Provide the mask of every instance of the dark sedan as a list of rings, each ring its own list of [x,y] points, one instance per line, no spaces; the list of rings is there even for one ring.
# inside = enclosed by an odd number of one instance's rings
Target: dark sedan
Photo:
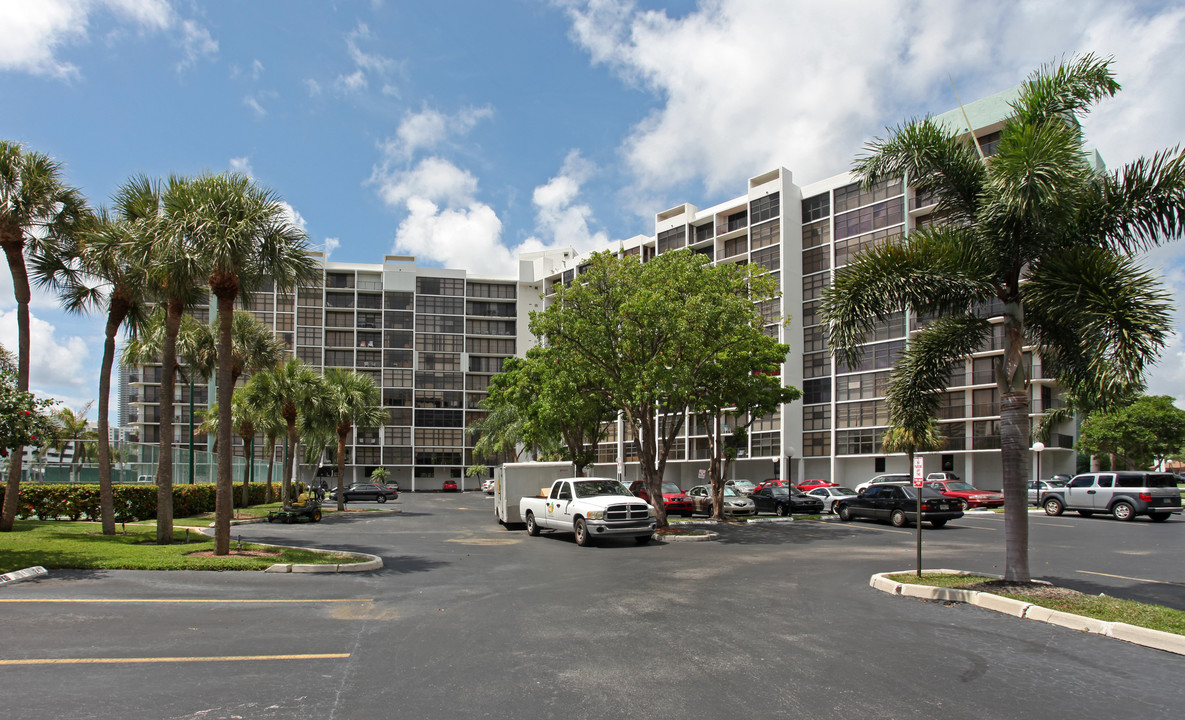
[[[788,495],[788,488],[780,486],[776,487],[770,486],[755,490],[750,496],[755,505],[755,513],[771,512],[783,517],[789,514],[818,514],[823,512],[824,503],[821,499],[807,495],[796,490],[792,495]]]
[[[394,499],[398,497],[398,491],[389,486],[370,483],[356,483],[343,490],[343,501],[348,502],[358,500],[372,500],[383,504],[389,499]]]
[[[871,486],[855,497],[837,502],[837,512],[841,520],[848,521],[857,518],[887,520],[896,527],[902,527],[917,520],[917,492],[921,491],[922,509],[922,520],[929,522],[935,528],[941,528],[949,521],[963,516],[958,500],[948,498],[931,488],[917,488],[911,485],[876,484]]]

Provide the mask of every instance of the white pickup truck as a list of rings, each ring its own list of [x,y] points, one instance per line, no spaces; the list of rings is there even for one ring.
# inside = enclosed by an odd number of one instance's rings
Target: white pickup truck
[[[648,543],[652,538],[656,525],[655,509],[629,492],[625,485],[615,479],[595,478],[565,478],[554,481],[546,497],[522,497],[519,503],[519,512],[530,536],[537,536],[543,530],[574,533],[578,545],[587,546],[600,537],[634,537],[639,544]]]

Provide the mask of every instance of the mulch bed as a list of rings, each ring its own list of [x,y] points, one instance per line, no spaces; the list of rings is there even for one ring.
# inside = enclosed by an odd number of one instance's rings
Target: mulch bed
[[[1042,583],[1011,582],[1003,580],[993,580],[960,587],[958,589],[989,592],[996,594],[1023,595],[1039,598],[1054,599],[1072,598],[1083,596],[1081,592],[1074,590]]]
[[[238,557],[275,557],[281,555],[281,551],[277,550],[273,551],[269,550],[230,550],[227,556]],[[191,557],[216,557],[214,551],[210,550],[205,550],[187,554]]]

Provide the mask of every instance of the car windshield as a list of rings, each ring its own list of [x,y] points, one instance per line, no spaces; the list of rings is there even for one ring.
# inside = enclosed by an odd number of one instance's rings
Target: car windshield
[[[1063,480],[1048,480],[1043,482],[1043,484],[1048,487],[1065,487],[1067,483]]]
[[[770,489],[771,494],[777,497],[784,497],[788,495],[788,490],[786,487],[778,486],[768,488]]]
[[[735,487],[751,488],[755,487],[754,483],[747,480],[738,480],[732,482]]]
[[[857,494],[855,490],[845,487],[833,487],[828,490],[834,495],[855,495]]]
[[[923,499],[946,499],[946,497],[936,490],[929,487],[923,487],[921,490]],[[916,497],[913,492],[918,489],[911,485],[907,485],[902,487],[907,497],[912,498]]]
[[[740,493],[733,488],[726,485],[723,489],[723,493],[724,497],[739,497]]]
[[[886,475],[878,478],[873,482],[882,483],[910,482],[911,478],[907,475],[902,474],[900,475]]]
[[[953,491],[977,491],[977,488],[966,482],[956,481],[951,481],[946,483],[946,489]]]
[[[662,485],[661,490],[663,494],[681,494],[682,490],[675,484],[670,482],[663,482]]]
[[[586,480],[574,482],[576,497],[590,497],[610,495],[617,496],[633,496],[623,484],[615,480]]]

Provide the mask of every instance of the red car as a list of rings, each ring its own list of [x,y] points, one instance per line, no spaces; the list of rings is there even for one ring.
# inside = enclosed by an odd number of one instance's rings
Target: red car
[[[754,488],[753,492],[768,487],[782,487],[788,485],[788,482],[784,480],[773,479],[769,479],[760,483]]]
[[[687,518],[693,514],[694,506],[692,500],[674,483],[664,481],[661,486],[663,502],[668,515],[677,514]],[[649,503],[655,505],[650,500],[645,487],[645,482],[641,480],[636,480],[629,487],[630,492]]]
[[[1002,507],[1004,503],[1004,495],[1000,492],[980,490],[966,482],[945,480],[943,481],[926,481],[924,485],[941,493],[945,496],[959,501],[962,511],[971,508],[987,508]]]
[[[798,490],[805,492],[820,487],[838,487],[838,483],[829,482],[821,479],[809,479],[796,486]]]
[[[455,492],[459,490],[457,483],[453,480],[444,480],[442,487],[442,491],[447,492]]]

